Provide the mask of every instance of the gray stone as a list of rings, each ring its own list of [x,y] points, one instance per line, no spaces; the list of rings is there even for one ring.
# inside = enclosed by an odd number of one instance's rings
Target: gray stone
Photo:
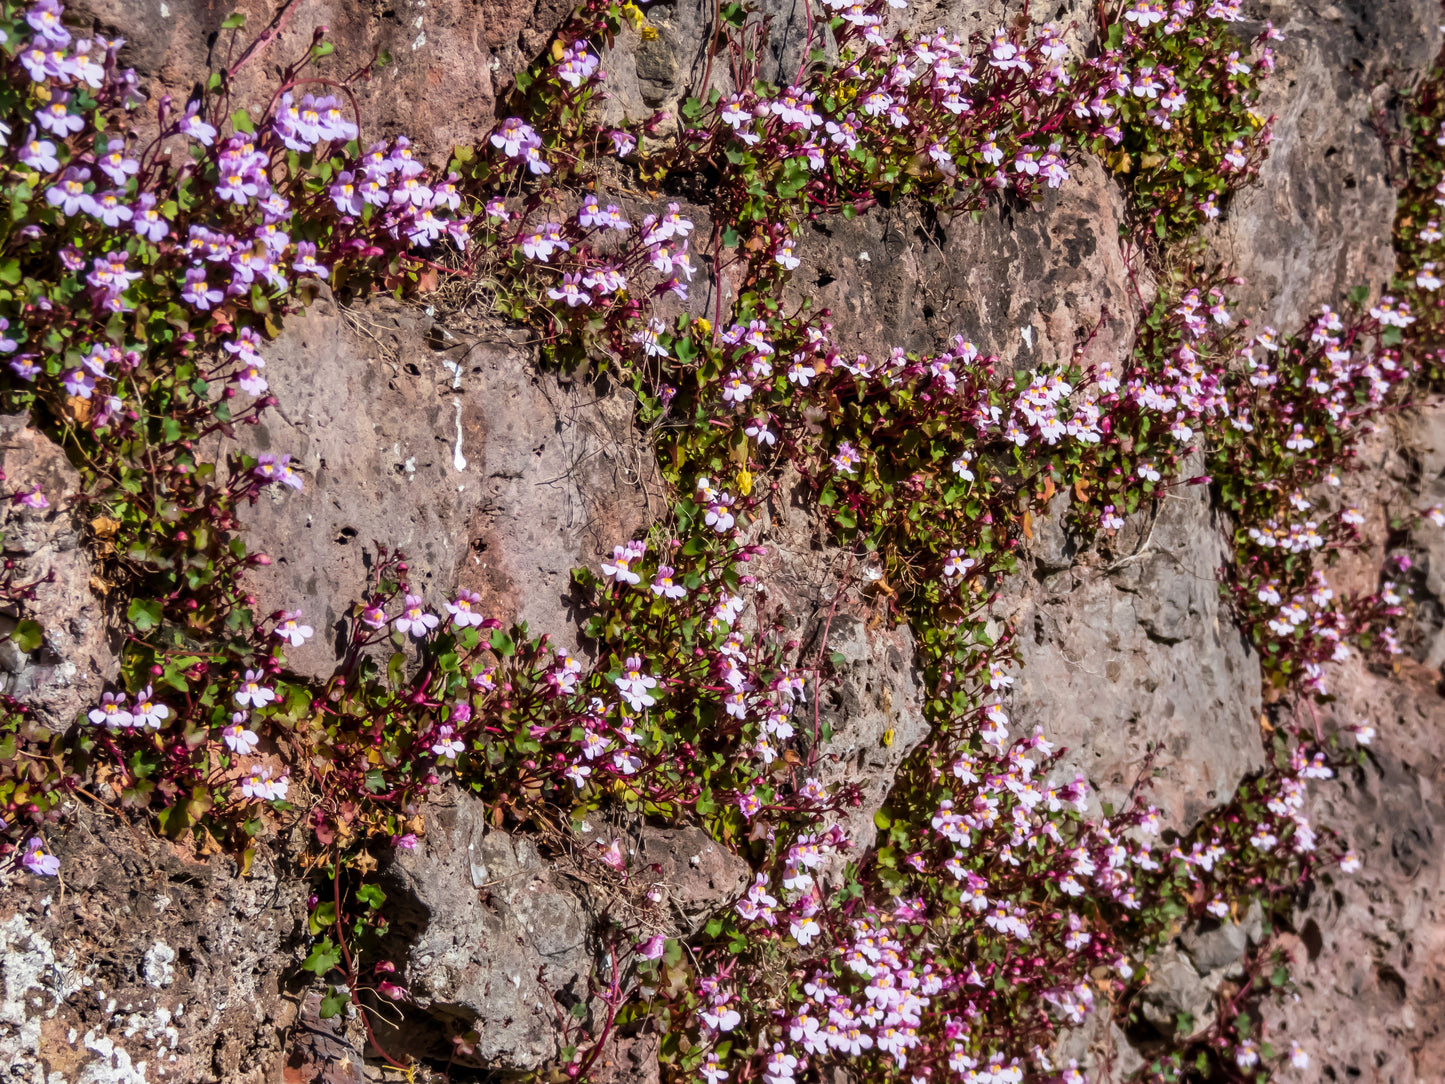
[[[1228,921],[1214,924],[1210,929],[1187,928],[1177,939],[1198,973],[1206,975],[1221,970],[1231,969],[1240,965],[1250,944],[1258,944],[1262,936],[1262,909],[1257,901],[1251,904],[1242,922]]]
[[[244,0],[220,7],[201,0],[78,0],[67,6],[67,18],[127,39],[121,63],[135,67],[153,99],[168,93],[183,103],[215,66],[225,65],[228,54],[237,59],[255,37],[273,26],[277,34],[233,79],[233,102],[259,117],[271,100],[278,69],[303,57],[317,28],[325,27],[337,51],[315,74],[338,80],[384,50],[391,58],[368,79],[353,80],[348,88],[360,107],[361,144],[404,133],[417,141],[420,155],[444,165],[454,145],[473,145],[491,127],[514,74],[534,60],[574,5],[562,0],[401,0],[387,9],[350,7],[328,1],[284,6],[269,0]],[[248,17],[231,52],[231,33],[220,25],[233,10]]]
[[[118,669],[108,641],[104,613],[92,586],[100,583],[75,508],[81,496],[80,478],[61,449],[36,430],[26,428],[25,415],[0,416],[0,464],[7,490],[22,490],[40,484],[51,506],[43,511],[0,500],[0,525],[4,559],[16,561],[15,584],[33,584],[34,599],[6,608],[16,612],[0,617],[0,690],[32,706],[42,721],[57,730],[69,727],[79,712],[97,704],[104,684]],[[10,638],[20,617],[37,620],[44,632],[43,645],[27,656]]]
[[[630,403],[621,396],[538,372],[534,353],[492,325],[443,327],[416,307],[378,301],[351,312],[323,298],[267,346],[267,376],[281,404],[240,436],[250,450],[293,453],[306,473],[304,492],[270,490],[242,513],[251,548],[269,550],[274,562],[253,579],[261,613],[301,606],[318,636],[287,655],[293,669],[317,677],[330,674],[346,634],[350,606],[362,598],[378,544],[407,554],[411,587],[438,609],[459,584],[482,594],[485,610],[505,623],[521,619],[577,651],[570,592],[570,569],[589,564],[650,521],[647,484],[655,486],[655,461],[631,428]]]
[[[1251,18],[1270,19],[1285,32],[1276,73],[1267,81],[1258,112],[1276,116],[1273,145],[1256,184],[1235,195],[1211,242],[1212,249],[1249,283],[1240,293],[1244,313],[1290,332],[1323,303],[1336,305],[1356,285],[1382,286],[1393,272],[1392,234],[1395,205],[1391,164],[1375,121],[1396,90],[1408,90],[1431,63],[1440,46],[1440,8],[1431,0],[1348,0],[1308,7],[1284,0],[1264,0],[1248,6]]]
[[[4,973],[5,1002],[0,1011],[0,1080],[42,1084],[129,1079],[111,1073],[129,1065],[149,1080],[183,1080],[200,1084],[269,1084],[286,1048],[297,1013],[282,988],[283,976],[304,959],[307,882],[280,865],[264,843],[247,876],[239,876],[231,860],[198,861],[170,844],[82,804],[67,809],[66,828],[47,831],[49,846],[62,861],[63,892],[55,880],[13,870],[0,874],[0,968]]]
[[[582,873],[596,873],[600,860],[593,856],[616,840],[620,842],[628,865],[627,880],[632,890],[623,902],[643,935],[661,932],[669,937],[684,938],[697,932],[711,916],[735,902],[752,882],[753,872],[747,861],[696,827],[660,828],[632,816],[602,818],[595,815],[584,820],[575,832],[582,848],[573,857]]]
[[[1216,1015],[1213,991],[1184,955],[1171,944],[1153,957],[1148,963],[1148,981],[1141,1000],[1141,1007],[1144,1018],[1168,1034],[1178,1034],[1188,1038],[1201,1034],[1211,1026]],[[1179,1025],[1183,1017],[1188,1017],[1188,1025],[1180,1030]]]
[[[752,870],[747,862],[711,838],[699,828],[690,827],[671,830],[643,826],[637,850],[637,859],[643,865],[636,875],[643,881],[652,881],[652,887],[664,893],[677,923],[677,931],[684,936],[696,933],[713,914],[740,898],[752,880]]]
[[[819,724],[831,728],[831,737],[816,746],[817,759],[812,769],[825,784],[858,788],[861,806],[837,816],[858,854],[872,845],[878,833],[872,816],[886,801],[902,763],[930,732],[921,708],[921,682],[916,668],[914,639],[908,627],[870,629],[861,618],[846,614],[834,616],[824,644],[819,626],[814,649],[826,659],[839,654],[835,678],[824,685],[817,704]],[[801,744],[806,750],[812,739],[809,712],[804,709],[797,720]]]
[[[1354,848],[1363,866],[1348,876],[1333,865],[1330,846],[1316,887],[1303,899],[1281,941],[1295,962],[1291,970],[1300,995],[1264,1009],[1276,1047],[1296,1039],[1313,1058],[1310,1071],[1319,1079],[1373,1079],[1419,1084],[1445,1079],[1445,1021],[1440,1010],[1440,991],[1445,985],[1445,710],[1440,669],[1404,655],[1387,668],[1357,656],[1327,671],[1333,700],[1296,721],[1355,746],[1342,732],[1363,721],[1378,731],[1359,762],[1331,780],[1311,782],[1308,812],[1313,823],[1339,833],[1340,846]],[[1340,594],[1376,591],[1387,549],[1386,517],[1420,505],[1441,465],[1443,411],[1438,401],[1426,401],[1411,415],[1390,419],[1361,443],[1355,472],[1345,473],[1339,502],[1358,506],[1366,516],[1368,545],[1360,552],[1343,554],[1329,572],[1332,587]],[[1434,559],[1412,539],[1408,550],[1417,561]],[[1422,542],[1439,529],[1428,523],[1412,534]],[[1435,618],[1427,612],[1423,635],[1433,634]],[[1409,643],[1409,620],[1400,625]]]
[[[460,1064],[513,1071],[533,1071],[558,1053],[557,1013],[586,996],[592,962],[588,913],[576,890],[555,874],[530,840],[487,828],[484,803],[460,793],[449,804],[433,803],[425,811],[427,829],[422,845],[410,852],[400,850],[382,875],[392,919],[392,946],[400,978],[416,1002],[403,1010],[400,1024],[388,1020],[378,1026],[378,1040],[424,1056],[454,1058]],[[452,1044],[457,1037],[465,1037],[471,1052]]]
[[[1117,236],[1123,197],[1098,164],[1085,160],[1058,191],[1045,194],[1041,207],[1022,213],[994,202],[976,223],[967,215],[953,221],[908,201],[850,220],[835,218],[817,222],[803,234],[797,252],[802,264],[790,280],[791,300],[830,310],[840,348],[880,357],[896,346],[925,353],[939,350],[956,333],[975,342],[982,352],[1000,356],[1004,372],[1069,363],[1083,342],[1082,364],[1118,359],[1130,348],[1137,306]]]
[[[1038,727],[1067,750],[1063,762],[1084,772],[1102,800],[1119,809],[1140,782],[1153,784],[1137,791],[1140,801],[1157,805],[1169,825],[1181,830],[1231,797],[1241,779],[1266,764],[1258,727],[1261,682],[1258,658],[1228,618],[1214,577],[1225,556],[1224,540],[1210,513],[1207,491],[1192,487],[1177,490],[1131,520],[1114,545],[1123,555],[1108,561],[1093,551],[1073,564],[1062,523],[1068,501],[1056,497],[1034,551],[1035,573],[1005,587],[1014,602],[1022,665],[1013,687],[1011,716],[1019,731]]]

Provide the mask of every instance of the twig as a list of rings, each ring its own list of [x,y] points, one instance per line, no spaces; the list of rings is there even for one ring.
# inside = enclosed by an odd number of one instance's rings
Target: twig
[[[247,63],[254,57],[259,55],[282,31],[294,13],[298,0],[286,0],[285,5],[272,21],[271,25],[248,46],[241,56],[226,72],[227,82]]]

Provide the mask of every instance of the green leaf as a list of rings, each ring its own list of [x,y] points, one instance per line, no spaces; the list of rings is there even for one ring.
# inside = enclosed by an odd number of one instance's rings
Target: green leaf
[[[337,948],[330,939],[326,938],[319,942],[312,950],[303,964],[303,969],[321,976],[338,967],[341,961],[341,954]]]
[[[351,1000],[348,992],[341,988],[334,988],[320,1000],[320,1018],[325,1019],[330,1019],[340,1014]]]
[[[26,619],[19,622],[11,635],[12,640],[23,653],[30,654],[37,650],[43,642],[43,629],[35,620]]]
[[[232,13],[225,19],[221,25],[221,30],[236,29],[244,28],[246,17],[244,13],[238,11]]]
[[[160,625],[162,613],[162,606],[159,600],[149,599],[133,599],[127,610],[127,618],[139,631],[144,632],[151,631]]]
[[[493,651],[503,657],[509,657],[515,654],[515,644],[511,637],[503,631],[498,629],[492,632],[489,643]]]
[[[358,889],[356,893],[358,900],[366,904],[371,909],[375,910],[380,908],[386,900],[386,895],[380,887],[374,884],[365,884]]]
[[[336,925],[337,915],[335,903],[331,901],[327,901],[318,905],[308,918],[308,927],[312,936],[319,935],[322,931]]]

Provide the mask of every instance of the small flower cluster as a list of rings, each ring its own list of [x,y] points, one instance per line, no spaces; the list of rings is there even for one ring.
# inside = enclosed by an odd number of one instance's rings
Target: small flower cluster
[[[1266,327],[1239,350],[1243,375],[1232,395],[1232,417],[1208,461],[1223,501],[1239,520],[1235,538],[1237,562],[1233,592],[1236,610],[1261,651],[1267,670],[1322,694],[1327,692],[1324,666],[1349,656],[1351,645],[1398,654],[1393,622],[1402,614],[1402,600],[1387,583],[1380,592],[1361,598],[1340,598],[1312,556],[1360,544],[1363,516],[1334,495],[1358,437],[1416,371],[1397,349],[1381,346],[1388,320],[1401,318],[1386,300],[1350,319],[1326,306],[1312,320],[1306,333],[1287,338]]]

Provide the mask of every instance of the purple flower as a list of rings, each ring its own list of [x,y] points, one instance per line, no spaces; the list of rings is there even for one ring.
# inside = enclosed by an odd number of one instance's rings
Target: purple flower
[[[296,127],[297,133],[303,140],[313,144],[320,141],[323,137],[321,127],[321,115],[316,98],[311,94],[306,94],[303,98],[297,113]]]
[[[295,647],[302,646],[314,633],[312,626],[299,623],[303,611],[297,610],[284,612],[276,627],[273,631],[273,635]]]
[[[411,141],[405,136],[399,136],[395,141],[393,150],[388,159],[392,171],[396,172],[402,177],[419,176],[423,171],[421,164],[416,161],[411,146]]]
[[[550,256],[556,250],[567,251],[571,249],[569,243],[562,238],[560,225],[547,221],[521,238],[524,254],[529,258],[536,259],[542,262],[548,262]]]
[[[257,457],[257,465],[252,472],[266,482],[278,482],[299,491],[303,489],[303,482],[299,474],[291,464],[292,456],[288,453],[278,457],[271,453],[263,453]]]
[[[208,288],[205,270],[201,268],[192,268],[187,270],[182,298],[195,309],[203,312],[224,301],[224,295],[221,290]]]
[[[170,714],[170,710],[166,705],[153,701],[152,686],[148,685],[136,695],[133,714],[134,725],[158,729]]]
[[[287,200],[278,193],[274,192],[261,202],[260,206],[263,213],[265,223],[269,225],[289,220],[293,217],[293,213]]]
[[[235,378],[237,385],[247,394],[258,397],[266,391],[269,385],[261,375],[259,366],[253,363],[248,365],[237,374]]]
[[[271,123],[272,130],[288,149],[303,153],[309,151],[316,140],[314,126],[307,132],[302,120],[302,110],[294,101],[292,96],[288,91],[280,101],[278,110]]]
[[[654,935],[646,941],[638,944],[636,948],[638,955],[647,960],[658,960],[664,955],[666,937],[660,933]]]
[[[100,343],[93,346],[82,362],[83,367],[97,378],[107,378],[106,364],[119,356],[119,351]]]
[[[46,876],[55,876],[59,874],[60,863],[58,858],[46,850],[41,840],[37,837],[31,837],[27,843],[26,850],[21,863],[35,875]]]
[[[8,319],[0,316],[0,353],[12,353],[16,350],[18,345],[16,339],[4,333],[8,332],[10,325]]]
[[[578,212],[578,221],[584,228],[605,227],[610,223],[606,212],[602,210],[595,195],[589,194],[584,200]]]
[[[328,268],[316,261],[317,246],[310,242],[300,242],[297,247],[297,257],[291,267],[296,273],[314,275],[320,277],[325,277],[330,274]]]
[[[428,632],[440,623],[440,619],[422,608],[422,599],[420,595],[406,594],[403,614],[395,619],[394,624],[398,631],[411,634],[413,638],[420,639],[426,636]]]
[[[387,174],[393,169],[395,164],[389,158],[385,142],[378,142],[371,145],[360,159],[359,164],[363,172],[375,169],[382,174]]]
[[[101,705],[87,713],[91,724],[103,725],[113,728],[126,728],[133,725],[133,716],[127,708],[125,693],[109,692],[103,695]]]
[[[12,499],[18,505],[40,511],[47,509],[51,506],[44,494],[41,486],[37,483],[32,485],[30,490],[16,493]]]
[[[569,273],[564,275],[562,285],[558,288],[552,288],[548,290],[548,296],[554,300],[565,300],[569,307],[575,307],[582,304],[590,304],[592,299],[590,294],[583,290],[580,283],[581,274]]]
[[[244,708],[260,709],[277,699],[275,691],[262,684],[265,674],[261,671],[249,669],[245,671],[244,681],[234,695],[234,700]]]
[[[328,188],[328,193],[340,214],[357,216],[361,214],[363,206],[362,194],[356,184],[353,172],[348,170],[339,174],[334,183]]]
[[[130,313],[135,307],[127,301],[123,295],[124,287],[113,287],[107,290],[96,294],[96,299],[102,310],[109,313]]]
[[[69,113],[67,106],[71,98],[70,94],[63,92],[54,92],[51,101],[44,109],[37,112],[36,117],[40,127],[63,139],[82,130],[86,124],[81,116]]]
[[[346,119],[338,99],[329,95],[315,100],[314,107],[319,115],[317,127],[320,138],[333,141],[344,142],[355,139],[359,135],[357,125]]]
[[[559,78],[574,88],[579,87],[584,81],[589,80],[598,67],[599,61],[597,55],[591,52],[585,41],[574,41],[573,46],[565,50],[555,69]]]
[[[414,246],[427,247],[445,231],[446,223],[436,217],[430,209],[425,209],[418,213],[412,212],[406,226],[407,237]]]
[[[80,39],[75,42],[74,50],[66,62],[69,75],[75,80],[86,84],[94,89],[100,89],[104,82],[105,68],[91,58],[92,44],[89,39]]]
[[[391,203],[395,205],[409,205],[419,208],[429,207],[433,198],[432,190],[417,176],[403,176],[393,189],[390,196]]]
[[[20,62],[34,82],[42,83],[50,79],[62,79],[63,75],[59,54],[52,50],[48,50],[39,43],[23,50],[19,55]]]
[[[63,8],[56,0],[38,0],[26,12],[26,21],[42,40],[57,47],[62,47],[70,43],[71,37],[62,20]]]
[[[272,255],[284,253],[290,244],[290,237],[277,222],[267,222],[255,228],[253,232],[254,239],[260,241]]]
[[[159,243],[167,236],[170,224],[156,208],[157,198],[149,192],[140,193],[137,206],[133,211],[134,228],[139,236],[153,243]]]
[[[50,140],[37,138],[36,128],[32,125],[27,134],[26,141],[18,153],[19,161],[42,174],[52,173],[59,169],[59,162],[55,155],[56,147]]]
[[[629,132],[618,130],[613,130],[609,134],[616,154],[620,157],[627,157],[636,146],[636,140]]]
[[[535,131],[519,118],[512,117],[505,120],[497,131],[489,138],[492,145],[502,150],[507,157],[516,158],[521,156],[523,146],[529,144],[540,144]]]
[[[9,364],[12,371],[22,379],[33,382],[39,374],[41,370],[34,360],[35,355],[24,355],[11,360]]]
[[[96,289],[117,295],[129,288],[132,283],[142,277],[142,273],[137,271],[127,271],[126,264],[128,253],[124,250],[118,250],[93,259],[91,273],[87,275],[87,283]]]
[[[462,628],[479,626],[483,624],[485,617],[477,608],[481,601],[480,594],[463,589],[459,589],[455,600],[445,606],[454,624]]]
[[[461,196],[458,185],[461,179],[460,174],[451,171],[445,181],[435,186],[433,190],[433,207],[455,211],[460,207]]]
[[[250,173],[239,168],[234,161],[223,163],[223,169],[216,188],[216,195],[222,199],[243,206],[260,194],[260,185]],[[231,168],[225,168],[228,164]]]
[[[258,736],[245,725],[247,716],[245,712],[233,713],[231,724],[222,730],[222,738],[233,753],[246,757],[251,754],[259,742]]]
[[[217,129],[198,116],[201,104],[198,100],[189,103],[185,114],[177,123],[176,129],[179,133],[187,136],[206,146],[211,146],[217,135]]]
[[[92,425],[97,428],[108,426],[114,418],[120,414],[124,407],[123,401],[118,397],[112,394],[105,397],[102,402],[102,408],[93,416]]]
[[[89,170],[82,167],[70,167],[64,173],[57,184],[50,187],[46,193],[47,202],[60,209],[62,213],[68,216],[74,215],[89,203],[89,198],[85,191],[85,185],[89,180],[91,175]]]
[[[63,385],[68,395],[86,400],[90,399],[95,388],[95,381],[93,377],[82,369],[77,368],[66,371],[62,376]]]
[[[431,751],[435,754],[451,760],[455,759],[457,755],[465,750],[465,744],[461,741],[453,738],[454,728],[448,725],[438,727],[437,739],[431,746]]]
[[[108,143],[106,153],[98,157],[96,165],[117,185],[125,185],[128,178],[138,172],[139,164],[136,160],[126,157],[124,139],[111,139]]]
[[[464,253],[469,250],[471,242],[469,220],[453,219],[446,222],[446,231],[460,251]]]
[[[90,214],[99,219],[109,228],[116,228],[123,222],[130,222],[133,216],[131,209],[122,200],[124,193],[118,190],[111,190],[93,195],[87,209]]]
[[[532,175],[543,175],[551,172],[551,167],[541,155],[540,142],[534,142],[523,145],[522,155]]]

